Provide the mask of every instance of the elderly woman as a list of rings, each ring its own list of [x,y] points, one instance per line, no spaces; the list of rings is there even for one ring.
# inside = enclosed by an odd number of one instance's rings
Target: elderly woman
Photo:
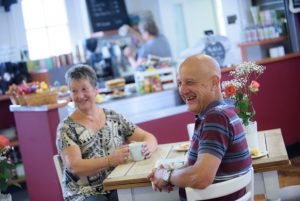
[[[74,112],[60,123],[57,130],[57,148],[64,165],[63,182],[63,195],[65,200],[88,201],[96,200],[99,201],[118,200],[116,191],[105,192],[103,188],[103,181],[113,169],[115,167],[120,164],[126,163],[129,156],[128,142],[133,141],[140,141],[144,142],[142,152],[145,158],[149,158],[157,147],[157,140],[153,135],[138,127],[131,122],[127,120],[120,114],[112,110],[101,108],[96,105],[96,96],[98,91],[95,72],[91,67],[84,65],[78,65],[69,69],[65,77],[71,92],[71,97],[75,104],[76,108]]]

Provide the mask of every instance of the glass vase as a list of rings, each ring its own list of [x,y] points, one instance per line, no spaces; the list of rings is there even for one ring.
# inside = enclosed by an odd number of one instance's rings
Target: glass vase
[[[249,121],[249,123],[246,127],[244,124],[244,129],[247,142],[249,148],[258,148],[259,144],[258,140],[257,123],[256,121]]]

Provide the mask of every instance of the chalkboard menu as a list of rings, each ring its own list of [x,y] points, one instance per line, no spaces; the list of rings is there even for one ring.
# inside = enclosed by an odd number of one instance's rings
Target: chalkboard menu
[[[214,43],[210,43],[206,44],[204,51],[204,53],[212,57],[218,62],[221,67],[223,63],[225,58],[225,49],[222,43],[220,42],[216,42]]]
[[[125,4],[124,0],[86,0],[87,7],[90,20],[92,26],[93,32],[105,31],[118,29],[120,27],[124,24],[128,24],[130,23]]]

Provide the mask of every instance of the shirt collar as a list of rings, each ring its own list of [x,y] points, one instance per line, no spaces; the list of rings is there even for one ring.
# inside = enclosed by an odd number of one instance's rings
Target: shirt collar
[[[225,103],[226,102],[222,99],[220,100],[218,100],[214,101],[207,106],[204,111],[203,111],[196,115],[196,119],[199,118],[202,120],[204,119],[204,117],[206,114],[210,109],[215,107],[219,105],[224,105]]]

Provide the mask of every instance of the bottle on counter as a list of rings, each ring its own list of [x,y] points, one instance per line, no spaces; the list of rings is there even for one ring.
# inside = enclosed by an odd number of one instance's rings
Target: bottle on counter
[[[150,93],[152,90],[151,83],[149,78],[145,78],[144,81],[144,93]]]
[[[256,26],[254,26],[250,28],[251,37],[251,41],[257,41],[258,39],[258,35]]]
[[[264,34],[263,27],[262,26],[258,26],[257,29],[258,40],[264,40]]]

